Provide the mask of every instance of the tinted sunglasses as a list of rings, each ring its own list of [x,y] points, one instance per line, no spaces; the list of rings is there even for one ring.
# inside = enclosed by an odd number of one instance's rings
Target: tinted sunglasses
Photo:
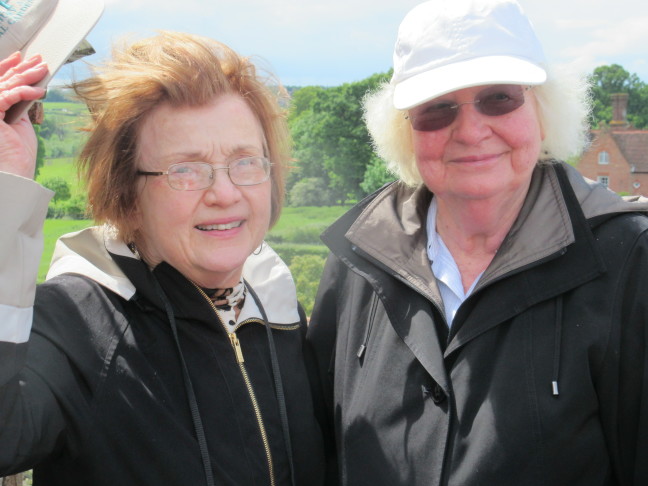
[[[460,107],[466,104],[474,104],[477,111],[485,116],[501,116],[512,112],[523,105],[525,101],[524,92],[530,88],[519,85],[494,85],[486,88],[478,93],[473,101],[461,103],[455,103],[438,99],[410,110],[408,117],[413,128],[418,131],[433,131],[442,129],[452,124],[456,118]]]

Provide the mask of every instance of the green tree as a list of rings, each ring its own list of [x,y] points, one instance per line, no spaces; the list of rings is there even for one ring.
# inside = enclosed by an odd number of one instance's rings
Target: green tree
[[[312,110],[314,102],[316,101],[318,97],[322,95],[326,89],[319,86],[307,86],[295,90],[292,95],[290,105],[290,109],[288,117],[288,122],[291,123],[295,121],[303,114],[308,113]]]
[[[293,154],[296,165],[296,171],[291,172],[287,184],[289,188],[297,181],[303,178],[308,178],[315,177],[323,179],[328,186],[329,178],[323,162],[328,155],[330,149],[325,145],[326,141],[321,138],[322,126],[325,122],[326,114],[316,112],[312,110],[309,110],[300,116],[293,119],[291,123],[291,134],[295,143]]]
[[[87,196],[84,194],[78,194],[71,198],[66,201],[63,207],[64,213],[67,218],[78,220],[88,218],[87,209]]]
[[[49,139],[55,136],[62,141],[69,137],[69,132],[73,131],[69,122],[64,117],[49,115],[44,118],[39,131],[45,139]]]
[[[41,185],[55,192],[51,202],[67,201],[71,196],[71,192],[70,187],[68,183],[64,178],[60,177],[53,177],[41,181]]]
[[[324,179],[317,177],[309,177],[300,180],[293,186],[289,193],[289,204],[292,206],[327,206],[332,205],[335,201]]]
[[[347,200],[359,198],[366,194],[360,185],[364,178],[365,171],[372,158],[373,153],[369,136],[362,118],[362,100],[368,91],[374,89],[388,77],[389,73],[374,75],[362,81],[329,88],[302,88],[306,91],[302,95],[300,90],[295,91],[289,121],[291,131],[295,144],[295,159],[299,170],[289,181],[288,186],[294,185],[299,178],[316,177],[323,179],[334,196],[337,203],[344,204]]]
[[[293,140],[299,140],[295,145],[293,153],[296,163],[295,169],[288,174],[286,184],[288,192],[301,179],[314,177],[322,179],[328,184],[328,176],[321,162],[324,156],[322,149],[316,141],[314,135],[318,131],[312,129],[320,123],[321,116],[313,112],[313,104],[320,96],[324,96],[325,88],[317,86],[309,86],[296,89],[292,93],[288,118],[288,122]]]
[[[396,176],[387,171],[384,161],[374,154],[368,166],[366,167],[363,180],[360,185],[363,191],[367,194],[371,193],[378,189],[388,182],[395,180]]]
[[[640,80],[636,74],[631,74],[618,64],[613,64],[608,66],[600,66],[595,68],[590,78],[592,89],[592,116],[591,125],[596,128],[600,122],[608,123],[612,120],[613,114],[610,95],[616,93],[628,93],[627,117],[629,122],[638,128],[645,128],[648,124],[648,88],[645,83]]]
[[[69,90],[65,90],[53,88],[48,88],[47,93],[45,100],[49,102],[69,102],[70,100],[68,95],[72,93]]]
[[[325,259],[322,257],[314,255],[302,255],[293,257],[290,267],[297,289],[297,296],[307,315],[310,315],[312,311],[315,297],[319,283],[323,270]]]
[[[37,146],[37,155],[36,162],[35,177],[39,176],[39,169],[44,165],[46,150],[45,141],[41,135],[40,132],[41,127],[38,125],[34,125],[34,127],[37,138],[38,145]]]

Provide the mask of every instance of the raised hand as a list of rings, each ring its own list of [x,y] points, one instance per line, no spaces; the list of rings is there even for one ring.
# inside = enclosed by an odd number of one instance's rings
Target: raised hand
[[[35,133],[26,113],[15,123],[11,124],[4,122],[5,113],[11,106],[18,102],[36,100],[43,97],[45,93],[44,88],[31,86],[42,79],[47,74],[48,68],[39,55],[25,61],[21,61],[21,54],[17,52],[0,62],[0,171],[7,172],[30,178],[34,177],[37,148],[37,142]]]

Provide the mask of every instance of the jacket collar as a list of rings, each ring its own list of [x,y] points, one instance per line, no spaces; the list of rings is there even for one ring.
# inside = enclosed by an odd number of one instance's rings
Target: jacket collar
[[[574,229],[564,196],[556,172],[556,164],[563,168],[584,216],[588,220],[601,216],[625,212],[648,211],[648,198],[622,198],[601,186],[585,179],[570,165],[559,163],[544,163],[537,166],[533,174],[529,191],[521,212],[493,261],[485,272],[476,290],[505,275],[543,260],[561,251],[574,242]],[[425,226],[427,210],[432,196],[424,186],[412,188],[399,183],[393,183],[374,195],[350,212],[350,217],[342,218],[321,236],[334,253],[343,248],[336,241],[341,234],[356,249],[366,254],[381,266],[408,282],[422,294],[433,300],[440,299],[426,253],[427,236]]]
[[[151,285],[151,275],[143,261],[138,258],[118,236],[112,228],[104,225],[91,227],[77,232],[64,235],[57,241],[47,279],[66,273],[72,273],[84,275],[127,300],[132,299],[138,292],[150,301],[160,305]],[[273,249],[264,243],[261,252],[249,256],[243,268],[243,277],[256,291],[270,321],[274,324],[294,324],[300,320],[297,308],[297,297],[295,284],[289,269]],[[182,302],[192,302],[201,297],[196,291],[195,287],[170,265],[163,263],[155,268],[153,272],[164,288],[180,293],[190,300],[172,299],[173,304],[179,308],[178,318],[184,313]],[[256,306],[246,305],[245,311],[251,315],[261,315]],[[189,315],[193,310],[188,307],[186,310]]]
[[[125,299],[129,299],[134,295],[136,290],[134,285],[111,256],[111,253],[125,258],[136,259],[126,244],[118,239],[109,226],[95,226],[62,236],[56,243],[51,263],[46,279],[48,280],[56,276],[67,273],[82,274]]]

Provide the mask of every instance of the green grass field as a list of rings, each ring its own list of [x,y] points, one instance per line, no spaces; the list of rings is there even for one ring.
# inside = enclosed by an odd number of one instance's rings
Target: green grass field
[[[56,102],[46,101],[43,106],[44,110],[46,114],[52,114],[68,116],[75,116],[84,115],[88,113],[86,107],[83,103],[75,102]]]
[[[318,245],[321,244],[319,237],[322,231],[349,208],[349,206],[330,206],[328,207],[287,207],[283,209],[280,219],[270,232],[267,238],[268,242],[273,243],[314,244]]]
[[[322,224],[329,224],[343,214],[351,206],[327,206],[323,207],[285,207],[282,211],[280,219],[272,230],[274,232],[281,232],[294,227]]]
[[[65,179],[70,186],[70,191],[72,197],[84,191],[83,185],[79,182],[73,160],[71,157],[58,158],[46,159],[45,164],[39,168],[39,173],[36,179],[39,182],[58,177]]]

